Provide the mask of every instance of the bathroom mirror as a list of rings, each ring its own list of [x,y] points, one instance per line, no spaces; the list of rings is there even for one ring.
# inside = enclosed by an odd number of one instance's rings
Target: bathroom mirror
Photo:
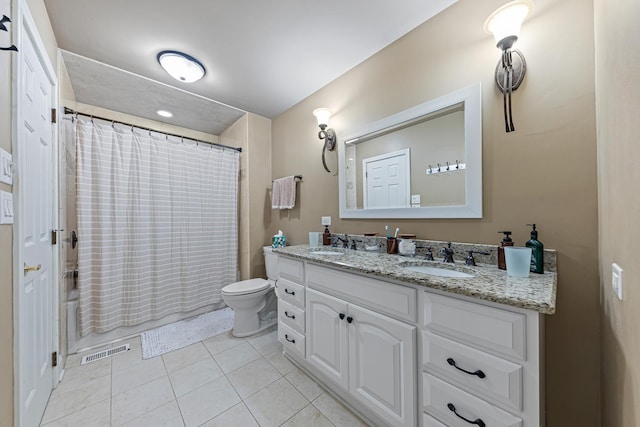
[[[339,202],[341,218],[482,218],[482,143],[481,88],[478,83],[379,120],[347,135],[338,145],[339,175]]]

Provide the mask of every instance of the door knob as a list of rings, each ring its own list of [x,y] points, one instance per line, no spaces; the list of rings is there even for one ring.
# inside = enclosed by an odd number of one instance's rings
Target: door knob
[[[24,272],[25,274],[32,271],[38,271],[42,268],[41,264],[30,266],[27,265],[25,261],[24,266]]]

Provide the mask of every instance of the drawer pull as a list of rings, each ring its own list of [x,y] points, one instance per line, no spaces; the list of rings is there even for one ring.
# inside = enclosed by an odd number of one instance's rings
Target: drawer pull
[[[480,370],[476,370],[475,372],[468,371],[457,366],[455,360],[451,358],[447,358],[447,363],[457,369],[470,375],[475,375],[479,377],[480,378],[485,378],[486,376],[484,372]]]
[[[343,320],[345,318],[345,314],[344,313],[340,313],[339,316],[340,320]]]
[[[447,406],[449,410],[453,412],[456,416],[470,424],[478,425],[480,427],[486,427],[486,424],[480,419],[479,418],[473,421],[470,420],[462,416],[456,412],[456,408],[455,407],[452,403],[448,403]]]
[[[295,343],[295,339],[289,339],[287,334],[285,334],[285,338],[288,342]]]
[[[292,296],[295,295],[295,291],[290,291],[286,288],[284,289],[285,293],[292,295]]]
[[[289,315],[287,311],[284,312],[284,313],[286,317],[293,319],[295,319],[295,315]]]
[[[349,316],[346,318],[346,319],[348,323],[352,323],[353,319],[354,321],[353,317]]]

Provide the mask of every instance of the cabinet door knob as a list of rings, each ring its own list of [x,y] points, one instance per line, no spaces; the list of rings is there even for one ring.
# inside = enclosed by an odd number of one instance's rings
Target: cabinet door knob
[[[286,317],[293,319],[295,319],[295,315],[291,315],[287,313],[289,312],[285,311],[284,313]]]
[[[345,317],[345,314],[344,313],[340,313],[339,316],[339,317],[342,321]]]
[[[354,321],[353,317],[349,316],[346,318],[346,319],[348,323],[352,323],[353,319]]]
[[[285,334],[285,338],[288,342],[295,343],[295,339],[289,339],[287,334]]]
[[[292,295],[295,295],[295,292],[294,291],[290,291],[286,288],[284,289],[285,293]]]
[[[467,374],[472,375],[478,376],[481,379],[486,377],[485,373],[481,370],[477,370],[474,372],[468,371],[464,369],[457,366],[455,360],[451,358],[447,358],[447,363],[457,369]]]
[[[453,412],[456,416],[470,424],[479,426],[480,427],[486,427],[486,424],[480,419],[479,418],[473,421],[470,420],[462,416],[456,412],[456,408],[455,407],[452,403],[448,403],[447,406],[449,410]]]

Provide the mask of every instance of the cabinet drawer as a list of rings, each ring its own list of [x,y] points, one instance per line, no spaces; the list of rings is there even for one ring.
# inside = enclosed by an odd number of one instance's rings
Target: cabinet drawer
[[[278,258],[279,278],[283,278],[291,280],[298,283],[304,283],[304,262],[280,256]]]
[[[305,333],[305,311],[286,302],[279,298],[278,303],[278,315],[279,321],[284,323],[290,326],[301,333]]]
[[[390,315],[411,322],[416,322],[416,299],[417,291],[413,288],[392,284],[378,280],[334,270],[312,264],[307,264],[307,286],[314,288],[342,297],[350,301],[373,309],[377,312]]]
[[[423,427],[447,427],[447,426],[429,415],[425,413],[423,413]]]
[[[425,292],[424,313],[424,326],[430,330],[445,335],[490,352],[526,360],[525,335],[526,317],[522,314],[443,296]]]
[[[277,292],[277,296],[282,300],[289,303],[304,309],[305,303],[305,288],[304,286],[290,281],[286,279],[278,279],[276,286]]]
[[[278,322],[278,339],[283,345],[285,352],[291,352],[295,353],[301,357],[305,359],[305,336],[282,322]]]
[[[422,343],[423,351],[423,366],[425,370],[435,373],[451,381],[463,389],[477,393],[483,398],[494,402],[507,409],[519,412],[522,410],[522,366],[433,334],[424,330]]]
[[[522,427],[521,419],[449,384],[429,374],[423,373],[423,386],[424,408],[426,412],[443,421],[449,427],[467,427],[475,421],[481,419],[485,426],[500,427]],[[465,421],[462,417],[470,421]]]

